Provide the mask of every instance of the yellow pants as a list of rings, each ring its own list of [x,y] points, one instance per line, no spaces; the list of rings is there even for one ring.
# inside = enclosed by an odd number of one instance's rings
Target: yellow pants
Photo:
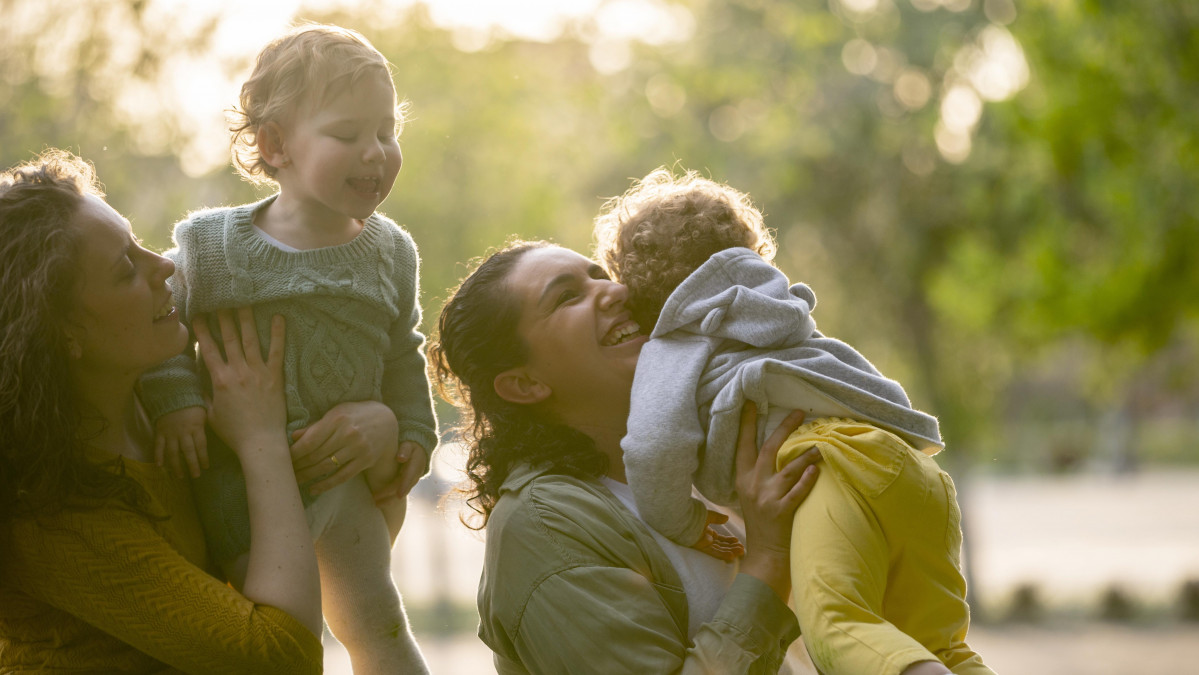
[[[803,425],[788,438],[776,457],[780,467],[814,446],[822,453],[822,474],[794,519],[791,557],[794,604],[807,650],[823,675],[897,675],[917,661],[938,660],[957,675],[995,675],[965,642],[969,621],[965,582],[960,570],[961,531],[960,514],[952,481],[933,459],[915,450],[895,435],[866,423],[825,417]]]

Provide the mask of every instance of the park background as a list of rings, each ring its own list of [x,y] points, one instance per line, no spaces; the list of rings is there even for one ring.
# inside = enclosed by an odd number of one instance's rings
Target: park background
[[[155,251],[169,248],[171,225],[193,208],[246,202],[263,194],[232,173],[223,118],[260,47],[298,19],[337,23],[363,32],[394,64],[397,89],[414,115],[403,134],[404,168],[382,210],[410,230],[421,249],[425,330],[472,259],[516,234],[589,250],[592,219],[604,201],[659,165],[693,169],[750,193],[779,237],[781,270],[816,289],[819,328],[854,345],[890,376],[903,382],[915,405],[939,416],[948,448],[939,461],[956,477],[965,515],[968,570],[976,619],[971,639],[1001,674],[1199,673],[1199,124],[1199,4],[1192,1],[1028,0],[347,0],[264,2],[156,0],[0,0],[0,165],[11,166],[50,146],[69,148],[95,163],[111,203]],[[415,493],[412,514],[395,552],[396,577],[435,672],[487,672],[488,654],[474,638],[473,594],[481,559],[481,539],[458,524],[458,506],[437,506],[461,462],[451,444]],[[344,668],[337,646],[327,640],[330,673]],[[448,427],[456,415],[443,404],[438,411]]]

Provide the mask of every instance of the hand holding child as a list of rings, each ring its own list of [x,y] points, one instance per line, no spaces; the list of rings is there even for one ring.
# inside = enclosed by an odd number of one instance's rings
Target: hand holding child
[[[335,406],[320,419],[293,434],[292,455],[298,481],[303,482],[334,472],[309,488],[314,495],[324,492],[378,465],[390,470],[384,482],[398,472],[393,453],[398,444],[398,423],[391,409],[379,401],[346,402]]]

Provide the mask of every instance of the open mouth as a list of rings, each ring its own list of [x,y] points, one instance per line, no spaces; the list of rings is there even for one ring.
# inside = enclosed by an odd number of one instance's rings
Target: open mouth
[[[601,346],[615,346],[621,344],[637,337],[640,335],[640,327],[636,322],[629,320],[616,323],[601,340]]]
[[[377,194],[379,191],[380,179],[377,177],[363,177],[359,178],[352,178],[348,179],[348,183],[354,191],[364,194]]]
[[[168,296],[166,301],[153,316],[153,320],[156,321],[166,318],[174,314],[176,310],[175,306],[173,304],[173,293],[168,292]]]

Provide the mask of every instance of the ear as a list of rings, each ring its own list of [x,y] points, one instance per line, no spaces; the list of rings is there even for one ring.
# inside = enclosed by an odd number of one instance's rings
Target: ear
[[[260,127],[255,136],[256,145],[259,153],[264,162],[276,169],[283,168],[290,165],[291,161],[285,149],[284,133],[282,127],[275,122],[268,122]]]
[[[493,386],[496,392],[500,397],[508,402],[525,405],[540,403],[552,394],[550,387],[529,374],[525,367],[518,367],[503,372],[496,376],[493,382]]]

